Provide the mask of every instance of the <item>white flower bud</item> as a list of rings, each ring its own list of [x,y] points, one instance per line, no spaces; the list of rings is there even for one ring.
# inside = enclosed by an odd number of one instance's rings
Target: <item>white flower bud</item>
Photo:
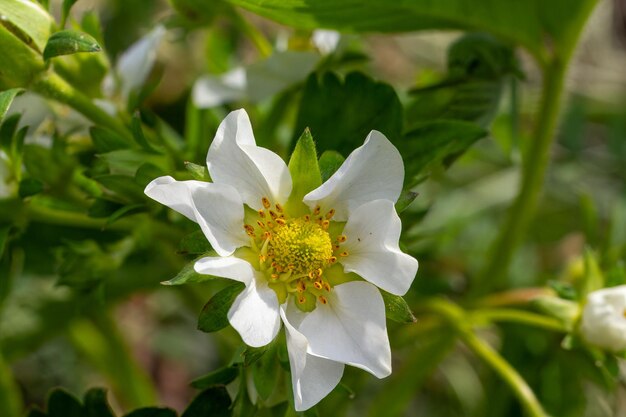
[[[615,352],[626,350],[626,285],[608,288],[593,292],[588,295],[587,303],[584,308],[582,317],[581,330],[584,339],[591,344]]]

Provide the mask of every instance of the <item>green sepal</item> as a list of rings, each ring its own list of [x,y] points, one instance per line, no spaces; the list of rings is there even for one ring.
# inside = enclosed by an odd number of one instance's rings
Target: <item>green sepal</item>
[[[211,275],[201,274],[197,273],[194,268],[195,262],[201,258],[197,258],[185,265],[177,275],[173,278],[169,280],[161,282],[162,285],[169,285],[167,286],[180,285],[190,283],[197,283],[215,279],[216,277]]]
[[[271,396],[274,391],[278,377],[279,365],[277,355],[276,343],[270,343],[267,350],[265,352],[252,366],[252,376],[255,387],[259,395],[263,400],[267,400]]]
[[[62,389],[56,389],[49,394],[47,406],[48,410],[47,417],[83,417],[83,407],[80,401],[74,396]]]
[[[310,131],[307,127],[300,137],[291,156],[288,167],[293,181],[293,185],[291,194],[286,204],[286,210],[293,216],[300,216],[310,212],[309,208],[302,201],[304,196],[321,185],[322,181],[320,170],[317,158],[317,153],[314,141]]]
[[[339,168],[343,163],[345,159],[340,153],[335,151],[330,150],[322,153],[322,154],[319,160],[319,166],[322,178],[324,182],[330,178]]]
[[[221,330],[229,325],[227,314],[235,299],[244,288],[242,283],[238,282],[225,288],[214,295],[207,303],[202,310],[198,319],[198,329],[204,332],[213,332]]]
[[[186,161],[184,164],[187,170],[195,180],[202,181],[211,182],[211,180],[207,167],[190,162]]]
[[[43,56],[45,60],[58,56],[67,55],[84,52],[97,52],[101,51],[101,47],[95,39],[89,35],[75,31],[69,30],[64,30],[52,34],[49,39],[43,52]]]
[[[194,398],[194,399],[180,417],[204,417],[208,416],[215,417],[228,417],[232,415],[231,400],[229,394],[223,386],[215,386],[207,389]]]
[[[385,306],[387,318],[396,322],[403,323],[415,323],[417,320],[404,298],[387,292],[383,290],[380,290]]]

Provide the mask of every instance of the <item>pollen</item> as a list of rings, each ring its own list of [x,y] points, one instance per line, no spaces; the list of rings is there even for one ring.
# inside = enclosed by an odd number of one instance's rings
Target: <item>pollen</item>
[[[316,277],[331,257],[333,248],[330,236],[321,226],[316,223],[308,222],[304,219],[298,218],[279,223],[280,227],[274,229],[273,235],[268,250],[277,266],[283,269],[289,269],[296,275],[307,275],[311,273]]]

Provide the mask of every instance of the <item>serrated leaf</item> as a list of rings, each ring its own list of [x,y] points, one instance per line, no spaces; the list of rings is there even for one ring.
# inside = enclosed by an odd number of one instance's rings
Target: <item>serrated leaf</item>
[[[303,92],[297,119],[294,141],[307,126],[316,140],[318,151],[335,150],[344,155],[348,155],[351,151],[362,144],[371,130],[379,130],[390,140],[395,143],[400,139],[402,128],[402,106],[394,89],[389,85],[374,80],[359,72],[351,72],[342,81],[333,73],[326,73],[320,79],[316,73],[308,78]]]
[[[173,278],[169,280],[161,282],[162,285],[180,285],[188,283],[197,283],[206,281],[216,279],[217,277],[210,275],[200,274],[195,271],[194,266],[199,257],[191,262],[185,265],[181,271]]]
[[[103,153],[129,148],[129,142],[125,138],[110,130],[97,126],[93,126],[89,130],[94,146],[98,152]]]
[[[265,353],[257,361],[253,363],[252,368],[253,381],[259,395],[262,399],[267,400],[274,391],[278,377],[279,365],[275,345],[271,344]]]
[[[198,389],[205,389],[217,385],[226,385],[232,382],[238,377],[239,373],[239,368],[236,366],[228,366],[226,367],[220,368],[205,375],[195,379],[191,383],[191,387]]]
[[[43,56],[45,60],[58,56],[86,52],[97,52],[101,51],[101,47],[94,38],[86,34],[71,30],[64,30],[55,33],[50,37],[43,52]]]
[[[190,162],[186,161],[184,164],[187,170],[192,176],[195,180],[202,181],[210,182],[211,180],[207,167]]]
[[[231,402],[232,402],[228,393],[224,387],[211,387],[204,391],[195,398],[181,416],[182,417],[205,417],[209,416],[214,417],[229,417],[232,415]]]
[[[27,178],[20,181],[19,186],[18,193],[21,198],[26,198],[37,194],[43,191],[44,187],[43,183],[37,179],[31,178]]]
[[[205,254],[211,251],[213,249],[201,229],[196,231],[186,236],[184,236],[179,245],[179,252],[185,254]]]
[[[290,213],[294,215],[303,215],[309,212],[309,208],[303,203],[303,199],[306,194],[318,187],[322,184],[321,175],[318,163],[316,148],[310,130],[306,128],[297,142],[294,150],[289,161],[288,168],[292,178],[293,185],[291,193],[287,202],[287,206]]]
[[[318,162],[322,180],[323,183],[334,174],[339,168],[343,163],[345,159],[341,154],[335,151],[329,150],[322,153]]]
[[[55,389],[49,396],[47,405],[48,417],[84,417],[83,407],[80,401],[75,397],[62,389]]]
[[[417,320],[410,308],[403,297],[391,294],[385,291],[381,290],[380,291],[384,301],[387,318],[400,323],[415,323]]]
[[[243,284],[238,282],[225,288],[214,295],[204,307],[198,319],[198,329],[205,332],[213,332],[221,330],[229,325],[227,314],[231,306],[235,299],[244,288]]]
[[[106,390],[99,388],[92,388],[84,395],[84,409],[85,413],[83,417],[115,417],[108,403],[107,398]]]
[[[124,417],[177,417],[177,413],[173,410],[168,408],[147,407],[145,408],[138,409],[124,415]]]
[[[17,95],[21,94],[25,90],[21,88],[14,88],[4,91],[0,92],[0,123],[2,122],[11,104]]]

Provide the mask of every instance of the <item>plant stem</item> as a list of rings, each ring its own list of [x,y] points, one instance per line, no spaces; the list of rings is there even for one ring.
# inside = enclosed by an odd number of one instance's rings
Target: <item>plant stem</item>
[[[482,310],[471,311],[471,320],[475,322],[477,321],[494,322],[511,322],[525,324],[535,327],[543,328],[549,330],[560,332],[565,332],[567,331],[563,324],[558,320],[553,318],[530,312],[521,310],[507,309],[482,309]]]
[[[443,299],[430,299],[430,300],[420,303],[419,307],[427,311],[430,311],[441,316],[455,327],[461,340],[479,357],[487,363],[493,370],[499,374],[510,387],[530,417],[548,417],[534,393],[527,383],[507,361],[495,350],[475,334],[471,326],[472,322],[468,319],[467,312],[455,304]]]
[[[94,104],[92,100],[73,87],[54,72],[48,72],[34,81],[31,86],[32,90],[46,97],[68,105],[84,115],[97,125],[105,127],[116,132],[126,139],[132,142],[132,135],[122,122],[107,113],[102,109]]]
[[[548,415],[544,410],[534,393],[517,371],[495,350],[471,331],[461,331],[460,336],[464,343],[479,357],[497,373],[500,375],[513,391],[524,408],[530,417],[547,417]]]
[[[554,132],[558,118],[566,66],[559,61],[555,60],[544,69],[544,82],[539,113],[539,119],[531,142],[522,164],[522,181],[520,190],[512,206],[507,214],[505,222],[491,248],[486,266],[480,275],[476,288],[486,292],[494,287],[503,284],[503,279],[506,275],[515,251],[522,241],[537,206],[542,190],[545,176],[549,161],[549,151],[554,138]]]
[[[22,404],[20,392],[18,387],[14,380],[10,367],[4,360],[2,355],[0,353],[0,415],[8,417],[17,417],[22,415],[22,409],[21,411]]]
[[[231,15],[235,26],[245,34],[246,34],[264,58],[270,57],[273,48],[263,34],[253,25],[248,22],[238,11],[233,9]]]

